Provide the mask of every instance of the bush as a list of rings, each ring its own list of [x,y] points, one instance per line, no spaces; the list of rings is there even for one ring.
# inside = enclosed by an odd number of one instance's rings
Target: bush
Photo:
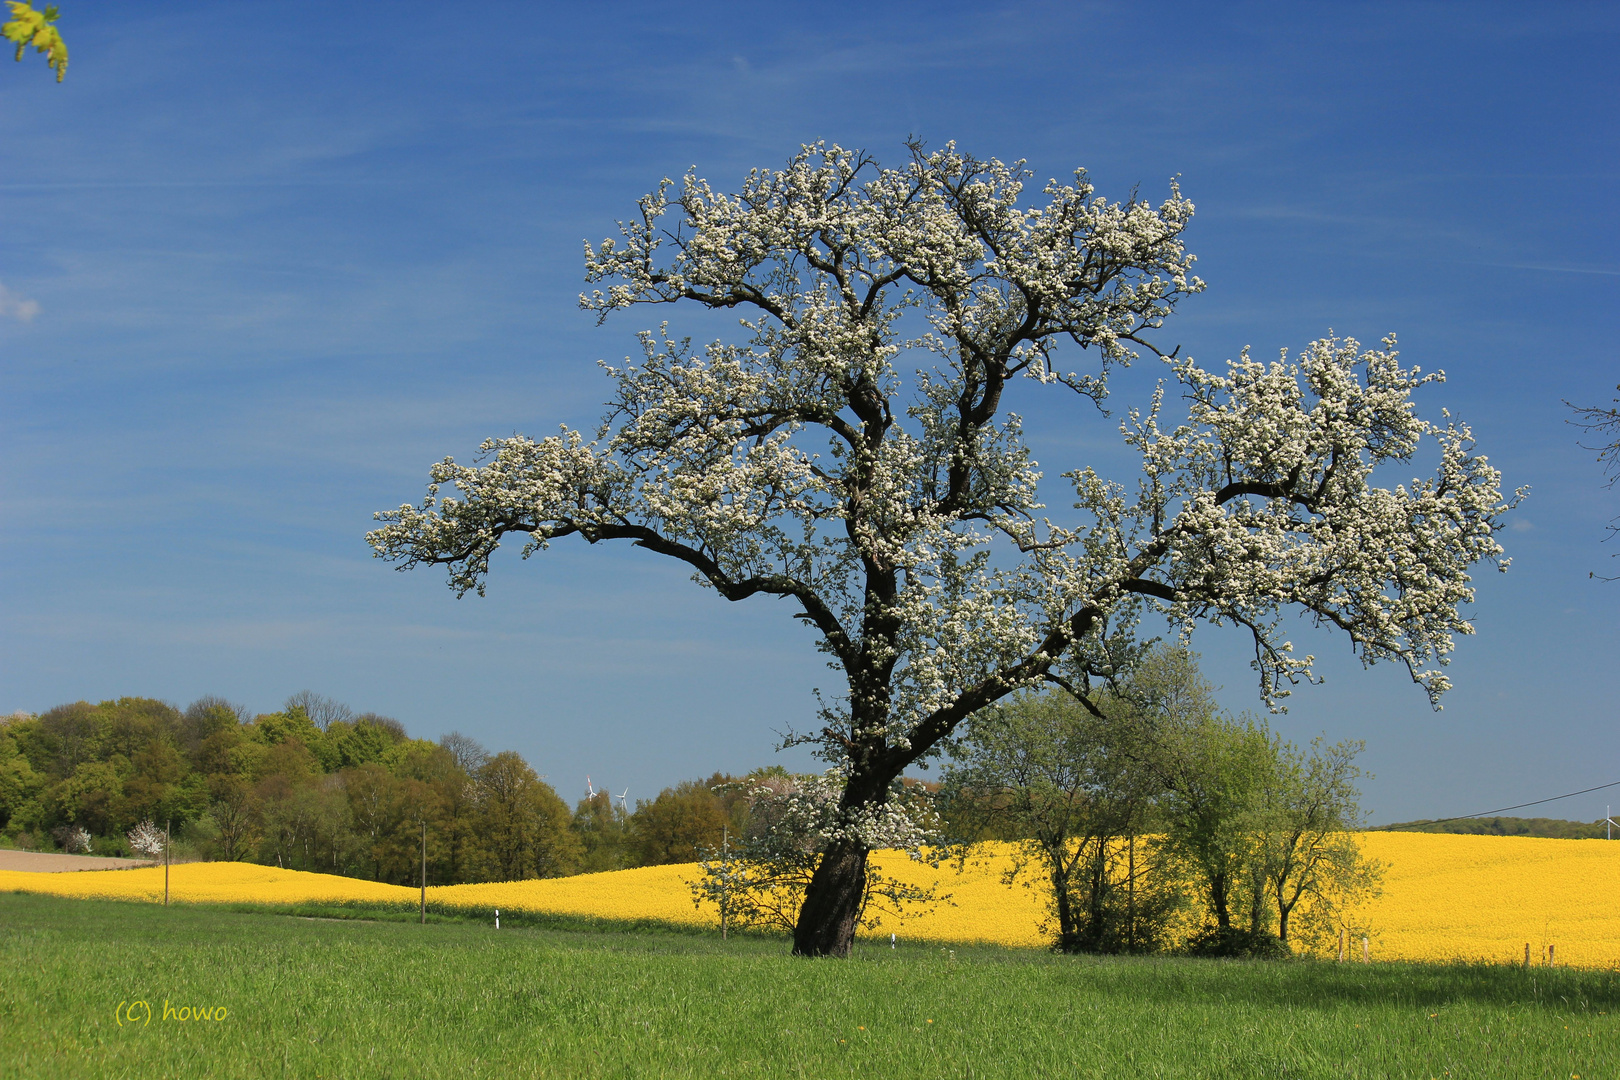
[[[1291,958],[1293,954],[1288,944],[1282,941],[1274,933],[1236,928],[1207,927],[1187,941],[1182,951],[1187,956],[1211,958],[1218,957],[1274,960]]]
[[[91,850],[92,838],[90,833],[81,826],[73,825],[65,825],[53,830],[52,836],[63,852],[70,854],[78,854],[87,853]]]

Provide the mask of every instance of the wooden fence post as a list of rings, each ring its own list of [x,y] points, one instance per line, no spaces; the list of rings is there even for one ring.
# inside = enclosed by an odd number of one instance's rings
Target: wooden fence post
[[[420,923],[425,926],[425,894],[427,826],[424,818],[422,826],[421,855]]]
[[[1526,941],[1524,949],[1524,966],[1527,970],[1530,966],[1530,943]]]
[[[1370,949],[1369,938],[1364,935],[1362,939],[1363,951],[1363,959],[1364,963],[1370,963]]]
[[[1346,957],[1346,933],[1345,929],[1341,927],[1338,937],[1337,958],[1337,962],[1343,962]]]
[[[170,844],[170,834],[173,820],[166,822],[164,848],[165,889],[164,904],[168,907],[170,900],[170,856],[169,852]]]

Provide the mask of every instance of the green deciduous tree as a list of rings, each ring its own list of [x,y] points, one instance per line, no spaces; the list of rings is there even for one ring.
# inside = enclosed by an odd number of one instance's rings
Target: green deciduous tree
[[[0,35],[16,44],[16,60],[21,61],[26,49],[31,46],[38,52],[45,54],[49,66],[55,71],[58,83],[63,80],[68,63],[68,51],[55,24],[59,14],[56,5],[47,5],[43,11],[36,10],[25,0],[6,0],[12,18],[0,26]]]
[[[1362,774],[1354,762],[1364,745],[1358,741],[1345,741],[1329,746],[1317,738],[1305,754],[1286,742],[1275,742],[1275,761],[1261,795],[1257,859],[1265,898],[1275,909],[1277,934],[1282,942],[1320,945],[1342,922],[1347,909],[1377,888],[1381,869],[1363,855],[1355,833],[1364,825],[1356,782]],[[1258,916],[1251,923],[1258,929]]]
[[[434,870],[437,881],[451,882],[470,880],[475,865],[478,838],[477,817],[478,807],[477,792],[473,777],[489,758],[487,751],[474,740],[458,732],[451,732],[441,739],[442,758],[433,760],[431,775],[420,775],[437,790],[439,817],[430,837],[435,855]]]
[[[1057,949],[1066,952],[1146,951],[1156,947],[1178,899],[1174,883],[1156,869],[1158,844],[1140,838],[1148,831],[1160,785],[1141,760],[1138,725],[1119,701],[1105,698],[1097,715],[1064,691],[1014,696],[972,718],[954,748],[942,798],[962,808],[959,822],[1014,841],[1017,853],[1008,884],[1033,864],[1050,902]]]
[[[560,876],[574,871],[582,849],[577,837],[569,827],[571,818],[566,805],[518,754],[508,751],[491,756],[475,773],[480,849],[486,861],[485,877],[491,880],[518,880],[527,878]]]
[[[1214,953],[1281,953],[1303,933],[1308,945],[1331,933],[1345,910],[1377,885],[1378,868],[1363,857],[1353,832],[1362,825],[1355,759],[1362,744],[1348,741],[1326,747],[1319,739],[1304,753],[1253,718],[1233,718],[1220,710],[1193,654],[1183,649],[1156,649],[1122,687],[1122,701],[1135,718],[1138,753],[1162,786],[1158,813],[1165,832],[1165,849],[1201,894],[1212,924],[1192,947]]]
[[[245,859],[252,849],[254,840],[254,817],[248,784],[242,777],[226,774],[218,774],[209,778],[211,842],[212,852],[218,859],[225,861],[239,861]]]
[[[621,804],[616,804],[612,796],[606,791],[584,797],[576,804],[572,824],[573,831],[579,836],[582,846],[580,870],[589,873],[617,870],[638,864],[632,843],[630,817]]]
[[[365,764],[382,762],[390,751],[407,738],[403,727],[396,719],[369,713],[355,718],[351,721],[337,720],[331,722],[325,733],[326,739],[333,750],[333,755],[338,767],[354,767]]]
[[[8,827],[14,817],[34,819],[43,816],[36,798],[45,787],[46,779],[35,771],[31,763],[19,748],[10,730],[11,723],[0,719],[0,828]],[[25,715],[22,719],[33,720]]]
[[[259,860],[286,868],[339,873],[349,871],[355,857],[349,802],[344,787],[337,778],[314,771],[288,770],[267,773],[253,788],[254,830],[259,838]]]
[[[696,861],[707,849],[718,849],[730,820],[721,798],[703,781],[685,781],[671,788],[666,788],[650,801],[637,800],[636,810],[629,818],[630,841],[637,865],[648,866]]]
[[[123,780],[129,763],[120,757],[107,761],[88,761],[79,765],[70,776],[47,789],[43,800],[49,816],[48,823],[52,825],[71,825],[81,827],[93,834],[113,833],[121,824],[118,813],[123,793]]]

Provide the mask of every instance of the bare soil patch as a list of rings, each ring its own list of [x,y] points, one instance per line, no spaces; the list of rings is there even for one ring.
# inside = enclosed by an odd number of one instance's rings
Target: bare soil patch
[[[48,853],[0,849],[0,870],[52,873],[93,870],[119,869],[152,865],[149,860]]]

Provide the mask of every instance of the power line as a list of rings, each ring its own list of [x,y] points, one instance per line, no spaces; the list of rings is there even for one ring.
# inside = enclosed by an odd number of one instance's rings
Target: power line
[[[1446,823],[1493,815],[1508,811],[1547,803],[1620,785],[1620,780],[1548,798],[1451,818],[1409,823],[1387,827],[1379,831],[1391,831],[1402,828],[1413,828]]]

